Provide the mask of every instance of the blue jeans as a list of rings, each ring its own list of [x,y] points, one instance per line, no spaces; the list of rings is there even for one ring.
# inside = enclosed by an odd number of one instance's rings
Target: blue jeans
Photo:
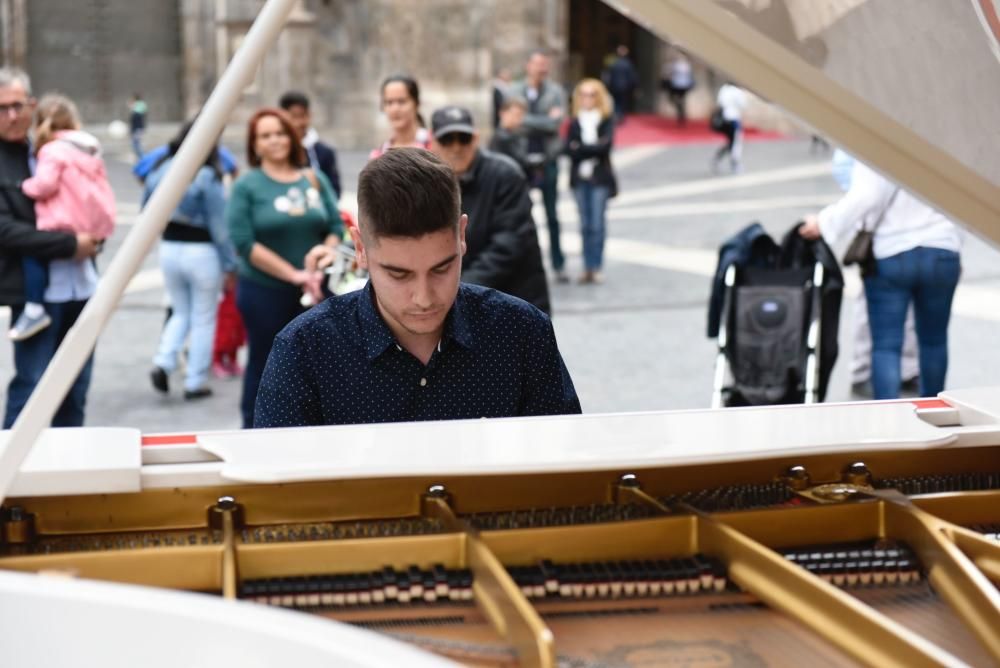
[[[560,243],[560,226],[557,211],[558,194],[557,190],[558,174],[558,163],[554,160],[544,165],[540,189],[542,193],[546,214],[550,245],[550,255],[553,268],[557,272],[563,269],[565,260]]]
[[[874,399],[891,399],[899,397],[901,378],[900,365],[906,315],[909,304],[913,301],[918,347],[921,396],[934,396],[943,391],[948,363],[948,345],[947,332],[952,302],[961,271],[959,253],[935,248],[919,247],[877,261],[877,274],[864,280],[872,338],[872,384]]]
[[[132,130],[130,134],[130,139],[132,148],[137,160],[140,160],[143,156],[142,141],[144,133],[144,130],[140,129],[138,130]]]
[[[24,279],[25,291],[24,297],[26,302],[40,304],[44,302],[44,296],[48,283],[48,268],[46,262],[30,256],[22,256],[22,266]]]
[[[161,241],[159,255],[166,289],[171,303],[172,313],[163,330],[154,360],[155,365],[169,372],[175,371],[186,338],[190,335],[184,386],[189,392],[206,386],[211,359],[223,274],[219,255],[213,243],[203,242]]]
[[[611,188],[583,181],[573,189],[579,211],[583,249],[584,263],[586,271],[598,271],[602,268],[604,247],[606,234],[606,208]]]
[[[278,287],[265,285],[242,277],[237,282],[236,302],[247,332],[248,357],[244,375],[241,402],[243,429],[253,428],[254,407],[261,378],[276,335],[290,322],[305,311],[299,302],[303,292],[297,287],[292,285]]]
[[[13,425],[62,341],[84,308],[86,301],[74,301],[62,303],[43,303],[51,320],[51,325],[28,339],[13,343],[15,374],[8,387],[3,428],[8,429]],[[77,427],[83,425],[86,399],[92,372],[93,358],[91,354],[50,423],[54,427]],[[23,304],[12,307],[11,322],[15,322],[23,310]]]

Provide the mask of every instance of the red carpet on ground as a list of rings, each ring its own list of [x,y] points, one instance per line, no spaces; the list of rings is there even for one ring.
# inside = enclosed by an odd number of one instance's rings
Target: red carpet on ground
[[[651,144],[719,144],[724,141],[724,136],[711,130],[706,120],[690,120],[685,127],[680,127],[674,119],[652,114],[638,114],[628,116],[624,122],[616,128],[614,142],[617,147]],[[771,140],[783,138],[780,133],[763,131],[752,128],[745,128],[744,141],[754,141]]]

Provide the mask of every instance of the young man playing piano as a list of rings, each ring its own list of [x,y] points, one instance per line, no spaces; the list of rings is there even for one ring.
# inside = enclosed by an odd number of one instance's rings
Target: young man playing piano
[[[491,289],[459,283],[468,217],[461,214],[459,185],[452,169],[428,150],[399,147],[370,162],[361,173],[358,186],[359,229],[351,229],[359,263],[371,273],[366,289],[329,299],[292,322],[276,338],[257,394],[255,428],[581,413],[580,405],[547,316],[530,304]]]

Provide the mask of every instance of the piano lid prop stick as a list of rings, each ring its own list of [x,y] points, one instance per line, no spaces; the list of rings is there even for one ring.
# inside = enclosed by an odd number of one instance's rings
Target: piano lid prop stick
[[[126,286],[159,236],[212,146],[214,146],[243,91],[253,79],[263,57],[276,40],[297,0],[268,0],[205,105],[163,179],[140,214],[136,224],[127,236],[98,286],[97,290],[62,343],[0,449],[0,504],[3,500],[35,441],[48,425],[94,347],[100,332],[118,304]]]

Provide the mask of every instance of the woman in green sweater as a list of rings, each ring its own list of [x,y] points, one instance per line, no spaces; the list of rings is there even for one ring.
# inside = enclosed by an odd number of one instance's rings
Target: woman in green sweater
[[[231,239],[239,256],[237,304],[247,330],[248,352],[241,401],[243,427],[251,429],[258,386],[275,336],[292,320],[304,311],[304,304],[316,303],[323,298],[322,273],[318,268],[328,263],[343,235],[343,226],[337,207],[336,195],[324,174],[301,167],[308,164],[305,152],[285,112],[274,109],[260,109],[251,119],[248,126],[247,159],[251,169],[235,182],[226,210]]]

